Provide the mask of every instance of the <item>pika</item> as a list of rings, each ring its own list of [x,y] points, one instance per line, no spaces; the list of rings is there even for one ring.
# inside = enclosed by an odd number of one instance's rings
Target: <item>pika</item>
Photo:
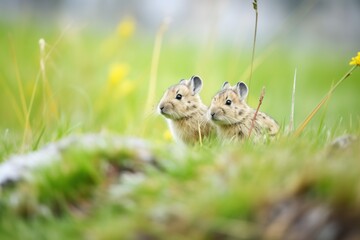
[[[187,80],[182,80],[177,84],[169,87],[165,92],[158,106],[159,113],[165,117],[168,123],[171,132],[175,139],[183,142],[187,144],[193,144],[197,142],[202,138],[209,136],[213,130],[213,127],[207,117],[207,112],[208,108],[202,102],[200,98],[199,93],[202,87],[202,81],[199,76],[194,76]]]
[[[218,135],[224,140],[241,140],[248,137],[252,123],[256,110],[249,107],[245,101],[248,93],[248,88],[246,84],[242,82],[238,82],[233,88],[228,82],[224,82],[222,88],[213,98],[208,111],[208,117],[216,126]],[[254,126],[251,133],[254,140],[258,140],[263,136],[275,136],[279,130],[279,126],[276,121],[264,113],[258,112],[254,122]]]

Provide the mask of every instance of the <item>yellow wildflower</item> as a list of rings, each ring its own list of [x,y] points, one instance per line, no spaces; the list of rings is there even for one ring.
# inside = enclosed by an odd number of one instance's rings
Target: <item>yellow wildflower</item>
[[[123,38],[128,38],[132,36],[135,30],[135,23],[134,19],[130,17],[127,17],[121,21],[118,25],[117,30],[118,35]]]
[[[358,51],[357,56],[353,57],[350,62],[349,64],[351,65],[355,65],[360,66],[360,51],[359,53]]]
[[[172,141],[173,138],[171,132],[168,130],[166,130],[163,135],[163,138],[167,141]]]
[[[108,83],[110,87],[112,87],[116,86],[128,75],[129,71],[129,65],[122,63],[116,63],[111,66],[108,75]]]
[[[134,91],[135,87],[135,85],[132,81],[128,80],[124,80],[119,86],[118,90],[118,94],[122,96],[126,96]]]

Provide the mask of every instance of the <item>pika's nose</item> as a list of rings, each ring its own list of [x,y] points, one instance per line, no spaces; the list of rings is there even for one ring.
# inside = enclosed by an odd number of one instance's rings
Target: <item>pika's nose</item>
[[[160,112],[163,112],[164,106],[162,105],[159,106]]]
[[[215,114],[215,112],[211,112],[211,117],[214,118]]]

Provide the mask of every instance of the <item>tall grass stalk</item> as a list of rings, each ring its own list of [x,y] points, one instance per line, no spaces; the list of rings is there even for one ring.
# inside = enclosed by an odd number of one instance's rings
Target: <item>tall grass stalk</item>
[[[46,75],[45,60],[46,56],[45,51],[46,42],[42,37],[39,41],[40,53],[40,70],[43,83],[44,93],[43,91],[43,96],[44,104],[49,101],[50,112],[55,115],[55,119],[58,119],[58,113],[57,106],[52,89]],[[45,112],[46,106],[45,104],[44,108],[44,112]]]
[[[16,78],[19,91],[19,94],[23,113],[22,114],[23,117],[25,117],[24,125],[24,129],[21,147],[20,150],[22,153],[24,150],[26,139],[31,135],[31,131],[32,132],[30,123],[27,117],[26,117],[29,113],[29,112],[26,101],[23,84],[21,78],[17,61],[15,49],[13,42],[10,40],[11,51],[13,58],[13,62],[15,69]]]
[[[299,136],[311,120],[319,110],[327,101],[329,98],[330,100],[331,95],[336,88],[347,78],[350,76],[357,66],[355,65],[334,85],[332,86],[328,92],[321,100],[317,105],[304,120],[296,130],[294,133],[294,136]]]
[[[257,0],[254,0],[253,3],[253,8],[255,11],[255,25],[253,41],[252,51],[251,64],[250,70],[249,83],[249,88],[251,88],[251,84],[253,69],[253,65],[255,53],[256,43],[257,34],[258,18],[258,9]]]
[[[36,94],[37,89],[38,87],[38,83],[40,79],[40,73],[38,73],[36,78],[35,81],[35,82],[32,93],[30,100],[29,107],[29,111],[27,112],[26,119],[27,122],[30,122],[30,117],[32,110],[33,105]],[[25,144],[24,141],[23,144]]]
[[[329,102],[326,102],[323,107],[324,111],[323,109],[322,114],[320,117],[319,127],[318,131],[318,135],[320,135],[322,130],[322,129],[326,129],[326,125],[325,123],[327,111],[329,104]],[[334,82],[332,82],[331,89],[334,85]],[[334,130],[331,132],[335,132]],[[329,99],[331,96],[330,94]]]
[[[67,31],[69,30],[70,26],[69,24],[66,28],[57,39],[55,43],[45,55],[45,47],[46,43],[44,39],[40,39],[39,41],[40,55],[40,69],[38,74],[37,75],[32,93],[29,106],[29,110],[27,115],[26,117],[28,122],[30,119],[30,113],[31,115],[33,105],[37,90],[39,81],[40,80],[40,76],[41,74],[44,79],[45,75],[45,64],[51,54],[62,39]],[[57,111],[57,118],[59,118],[58,113]]]
[[[26,115],[26,122],[30,122],[30,117],[32,110],[33,105],[37,90],[39,81],[40,79],[40,72],[42,75],[44,79],[45,71],[45,61],[44,57],[45,47],[45,41],[44,39],[40,39],[39,41],[40,55],[40,71],[37,75],[31,96],[29,106],[29,110]],[[23,143],[22,144],[24,148],[25,142],[25,133],[24,131]],[[44,103],[46,101],[45,94],[43,95],[43,99]]]
[[[154,103],[156,86],[157,84],[157,78],[158,66],[159,62],[162,43],[164,34],[168,27],[169,23],[169,19],[164,19],[164,20],[160,26],[156,35],[152,57],[150,73],[149,86],[147,95],[147,99],[144,113],[147,114],[151,111],[152,106]]]
[[[270,46],[265,50],[265,51],[261,53],[261,55],[255,58],[254,59],[253,66],[249,65],[240,77],[240,79],[244,79],[251,74],[249,73],[257,69],[261,63],[263,63],[270,54],[275,50],[276,46],[275,44]],[[250,89],[250,86],[249,87]]]
[[[23,112],[24,117],[25,116],[28,110],[27,107],[25,95],[24,91],[24,87],[22,81],[19,70],[19,68],[16,56],[15,47],[13,43],[10,38],[9,42],[10,42],[11,49],[11,53],[13,58],[13,62],[15,69],[16,78],[18,87],[21,104]],[[26,126],[26,123],[25,124]]]
[[[12,108],[10,109],[13,109],[14,113],[15,113],[20,125],[20,127],[23,123],[23,117],[21,107],[17,103],[16,97],[12,92],[10,88],[6,82],[7,81],[0,81],[3,85],[2,89],[4,89],[6,93],[6,94],[9,98],[8,104],[10,104],[11,102]]]
[[[284,36],[289,34],[289,32],[293,30],[293,26],[299,23],[305,16],[314,6],[316,3],[316,1],[307,0],[302,2],[299,6],[296,11],[289,12],[289,15],[284,22],[283,26],[278,29],[280,29],[277,33],[273,35],[273,38],[269,42],[260,55],[258,53],[258,57],[255,58],[255,54],[253,54],[253,64],[250,64],[240,77],[240,79],[244,79],[248,76],[252,76],[252,73],[266,58],[280,46],[281,40]],[[254,39],[256,43],[256,40],[254,35]],[[250,80],[248,86],[250,87]],[[257,14],[257,9],[256,12]]]
[[[43,82],[44,86],[44,91],[45,89],[47,84],[47,81],[45,69],[45,58],[44,60],[45,52],[45,47],[46,43],[44,39],[42,37],[39,41],[40,55],[40,69],[41,75]],[[46,100],[46,97],[45,90],[43,93],[43,101],[45,104]]]
[[[289,130],[288,130],[290,134],[293,131],[294,127],[294,117],[295,101],[296,84],[297,74],[297,69],[295,68],[293,83],[292,99],[291,104],[290,120],[289,123]]]
[[[29,104],[29,108],[26,114],[26,121],[29,125],[30,127],[30,118],[35,98],[39,83],[40,77],[42,77],[44,85],[44,89],[43,98],[44,104],[46,103],[47,99],[45,94],[45,90],[46,91],[53,111],[57,120],[59,119],[59,115],[57,106],[55,100],[54,100],[52,91],[50,87],[47,82],[46,73],[46,69],[45,65],[47,60],[50,56],[55,47],[60,41],[69,27],[67,27],[62,33],[55,43],[51,48],[47,54],[46,55],[45,49],[46,43],[44,39],[42,37],[39,41],[40,57],[40,68],[36,78],[35,81],[34,87],[33,87],[31,96]],[[26,131],[24,131],[23,141],[22,146],[23,149],[25,145],[26,135]],[[41,138],[44,134],[40,134],[39,137],[40,139],[37,139],[36,142],[39,142]],[[45,130],[44,126],[42,132]],[[45,108],[44,111],[45,113]]]

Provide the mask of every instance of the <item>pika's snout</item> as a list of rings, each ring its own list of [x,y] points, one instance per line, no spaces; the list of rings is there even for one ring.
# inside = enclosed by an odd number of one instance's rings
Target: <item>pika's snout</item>
[[[166,103],[161,103],[158,108],[159,112],[166,117],[169,117],[170,114],[171,116],[174,108],[173,104],[169,102],[164,102]]]
[[[210,109],[209,116],[212,121],[217,121],[220,119],[218,118],[225,114],[224,110],[220,108],[213,108],[215,109]]]
[[[159,110],[161,114],[163,114],[164,106],[162,103],[160,106],[159,104]]]

